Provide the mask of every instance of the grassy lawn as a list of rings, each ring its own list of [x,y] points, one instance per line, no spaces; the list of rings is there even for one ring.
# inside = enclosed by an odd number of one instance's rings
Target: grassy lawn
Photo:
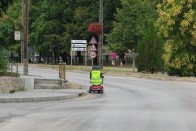
[[[136,72],[133,72],[133,69],[129,67],[105,67],[105,65],[101,71],[106,74],[108,75],[117,76],[125,76],[141,78],[155,79],[166,80],[184,81],[187,81],[196,82],[196,78],[194,77],[184,77],[168,76],[167,74],[159,73],[152,74]],[[67,71],[82,72],[89,73],[91,71],[92,67],[90,66],[74,66],[66,65],[66,69]],[[29,64],[29,67],[36,67],[48,69],[52,69],[57,70],[59,69],[59,65],[35,64]]]

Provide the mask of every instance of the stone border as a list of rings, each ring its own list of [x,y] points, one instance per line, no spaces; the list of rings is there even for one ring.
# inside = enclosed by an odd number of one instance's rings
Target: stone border
[[[20,90],[24,90],[25,86],[25,80],[21,78],[17,77],[0,77],[0,94],[5,94],[16,91]]]

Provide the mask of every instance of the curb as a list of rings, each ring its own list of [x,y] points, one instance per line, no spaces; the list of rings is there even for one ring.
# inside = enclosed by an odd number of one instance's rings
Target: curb
[[[38,102],[45,102],[54,101],[58,101],[72,99],[87,95],[88,95],[88,92],[86,91],[82,91],[84,92],[81,92],[77,94],[69,94],[61,96],[57,96],[45,97],[28,97],[24,98],[26,97],[22,98],[0,98],[0,103],[23,103]]]

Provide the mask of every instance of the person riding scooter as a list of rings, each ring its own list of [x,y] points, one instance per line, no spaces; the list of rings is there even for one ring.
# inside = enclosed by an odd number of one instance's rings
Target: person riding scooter
[[[93,90],[93,92],[98,91],[98,93],[103,93],[104,90],[102,85],[100,84],[103,84],[103,77],[104,79],[103,73],[101,73],[100,69],[99,71],[99,66],[93,66],[93,69],[90,73],[90,82],[92,85],[91,87],[90,85],[89,92],[90,94]]]

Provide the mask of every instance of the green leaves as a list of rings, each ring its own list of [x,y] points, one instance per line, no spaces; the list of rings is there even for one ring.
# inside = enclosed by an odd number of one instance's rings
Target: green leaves
[[[115,16],[115,20],[113,24],[113,28],[112,32],[106,35],[107,39],[106,40],[111,49],[114,50],[118,51],[119,50],[118,48],[124,48],[129,49],[136,48],[137,43],[141,40],[145,32],[146,28],[146,26],[145,26],[148,20],[153,19],[155,18],[156,14],[155,10],[153,10],[153,4],[146,0],[127,0],[125,1],[121,0],[122,8],[118,9],[117,8],[117,13]],[[116,49],[113,47],[115,47],[119,47]]]
[[[159,16],[156,22],[156,25],[159,29],[159,34],[166,38],[166,42],[164,47],[165,49],[165,53],[163,56],[164,61],[168,69],[169,73],[169,74],[173,75],[186,76],[196,76],[196,54],[195,56],[196,48],[196,22],[195,24],[196,18],[196,13],[195,9],[196,5],[196,2],[191,0],[173,1],[171,1],[163,0],[163,3],[158,5],[157,7],[157,11],[159,15]]]
[[[0,18],[3,14],[4,13],[7,11],[8,7],[13,1],[14,0],[1,0],[0,3]]]
[[[142,71],[146,72],[150,72],[152,73],[160,71],[163,71],[164,64],[163,63],[162,57],[163,51],[163,44],[164,42],[162,38],[157,35],[157,31],[152,22],[147,24],[148,26],[147,30],[144,36],[140,42],[139,42],[137,50],[139,54],[139,55],[136,60],[137,60],[136,62],[138,70],[138,71],[142,72]]]

